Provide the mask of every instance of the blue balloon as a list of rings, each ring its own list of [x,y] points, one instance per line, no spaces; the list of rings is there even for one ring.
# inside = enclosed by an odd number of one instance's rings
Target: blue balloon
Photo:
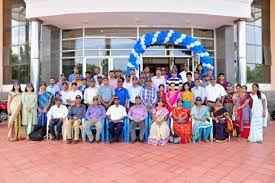
[[[174,32],[169,41],[170,44],[174,44],[178,38],[179,39],[181,37],[182,33],[178,32]]]
[[[207,74],[208,70],[214,65],[214,61],[212,57],[208,56],[200,56],[200,60],[203,65],[203,75]],[[181,47],[185,49],[191,44],[198,40],[190,35],[186,35],[185,37],[179,45]],[[152,46],[152,42],[153,38],[156,33],[157,32],[149,32],[145,34],[144,39],[144,45],[146,48]],[[164,41],[165,41],[168,35],[169,31],[161,31],[159,33],[155,44],[160,45],[164,45]],[[175,45],[175,43],[183,34],[179,32],[173,32],[173,33],[166,44],[169,45]],[[139,56],[146,51],[144,47],[142,47],[141,41],[139,38],[133,47],[134,50]],[[207,52],[206,48],[202,45],[197,45],[191,48],[190,48],[193,53],[197,54]],[[133,53],[130,53],[129,58],[129,63],[134,66],[134,68],[138,69],[139,68],[139,64],[137,59]]]
[[[146,33],[145,36],[145,43],[146,47],[152,46],[151,45],[154,33],[150,32],[148,33]]]
[[[167,36],[167,33],[169,32],[163,31],[165,32],[160,32],[157,39],[157,43],[158,45],[162,45],[164,42]]]

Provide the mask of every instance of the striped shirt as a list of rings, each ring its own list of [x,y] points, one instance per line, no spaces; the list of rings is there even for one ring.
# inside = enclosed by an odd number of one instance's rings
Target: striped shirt
[[[178,88],[182,87],[183,83],[181,79],[177,77],[170,77],[167,81],[166,83],[168,87],[169,86],[172,84],[175,84],[176,89],[180,89]]]

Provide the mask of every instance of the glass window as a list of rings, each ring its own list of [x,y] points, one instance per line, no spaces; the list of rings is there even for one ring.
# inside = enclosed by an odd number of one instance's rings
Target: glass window
[[[106,44],[105,42],[106,40],[102,38],[86,38],[85,41],[85,49],[104,49],[106,48]]]
[[[11,0],[4,3],[4,34],[4,43],[5,47],[4,52],[4,66],[5,74],[3,72],[4,84],[10,84],[14,80],[18,80],[23,83],[29,82],[30,78],[30,54],[29,31],[29,22],[25,17],[26,13],[25,8],[26,10],[25,0]]]
[[[137,33],[137,32],[136,28],[104,28],[100,29],[96,28],[88,28],[86,29],[85,30],[85,35],[88,36],[96,36],[113,37],[136,37]]]
[[[62,35],[63,39],[72,38],[76,38],[83,37],[82,29],[75,29],[71,30],[63,30]]]
[[[70,40],[63,40],[62,43],[62,49],[65,50],[77,50],[82,49],[83,45],[83,41],[80,37],[80,39]]]
[[[63,59],[62,60],[62,71],[65,75],[67,77],[72,73],[74,66],[77,66],[81,74],[82,72],[82,64],[83,60],[82,57],[77,58]]]
[[[194,29],[194,33],[192,34],[196,37],[209,38],[214,38],[214,31],[213,30],[205,29]]]
[[[113,58],[113,69],[116,70],[122,70],[120,71],[125,72],[127,71],[127,67],[128,59],[127,57],[125,58]]]
[[[270,82],[270,67],[268,64],[270,59],[271,59],[267,51],[263,52],[264,48],[270,48],[270,41],[268,36],[266,36],[270,30],[269,31],[270,25],[269,26],[270,20],[269,0],[266,1],[253,1],[252,6],[252,19],[246,23],[247,47],[246,45],[247,51],[247,82],[253,82],[266,83]],[[264,55],[265,52],[265,57]]]
[[[204,39],[199,39],[199,40],[204,47],[208,50],[214,50],[215,49],[214,46],[214,40]]]
[[[140,36],[141,36],[146,33],[149,32],[165,31],[173,30],[179,32],[189,35],[191,35],[191,28],[166,28],[168,27],[164,28],[142,28],[141,26],[140,31]]]
[[[165,46],[153,46],[147,49],[146,50],[143,55],[146,56],[165,56],[166,54],[165,50]]]

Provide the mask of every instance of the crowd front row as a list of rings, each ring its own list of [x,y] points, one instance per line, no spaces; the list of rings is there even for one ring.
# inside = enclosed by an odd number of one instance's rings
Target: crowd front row
[[[9,95],[8,104],[9,121],[8,122],[8,140],[14,141],[26,138],[31,140],[32,136],[37,129],[45,128],[45,135],[52,140],[58,140],[63,139],[68,143],[77,143],[81,140],[88,143],[99,142],[110,138],[110,142],[118,142],[128,136],[131,142],[140,141],[155,145],[164,145],[169,142],[176,143],[185,143],[205,141],[210,141],[223,142],[234,136],[240,136],[247,139],[251,142],[263,143],[263,127],[266,110],[264,97],[257,84],[253,84],[252,93],[243,93],[240,85],[236,87],[237,96],[235,100],[239,107],[233,109],[233,115],[229,112],[222,99],[218,98],[214,101],[207,103],[199,96],[195,98],[195,102],[189,109],[181,98],[177,98],[170,97],[170,100],[175,100],[173,105],[169,105],[171,102],[164,101],[160,94],[157,98],[157,102],[153,107],[146,103],[146,96],[137,94],[130,104],[128,108],[123,105],[124,102],[120,94],[113,95],[112,93],[108,94],[107,88],[101,88],[101,92],[105,94],[105,98],[98,96],[93,96],[91,104],[87,106],[83,104],[82,94],[75,92],[73,97],[74,101],[64,100],[65,95],[62,97],[53,95],[46,91],[46,84],[42,82],[38,96],[34,92],[33,84],[28,84],[24,92],[22,92],[19,82],[15,82],[12,90]],[[175,93],[172,85],[169,95]],[[118,80],[118,86],[123,81]],[[73,102],[73,105],[65,105],[70,103]],[[53,106],[50,101],[54,101]],[[129,123],[125,123],[126,118]]]

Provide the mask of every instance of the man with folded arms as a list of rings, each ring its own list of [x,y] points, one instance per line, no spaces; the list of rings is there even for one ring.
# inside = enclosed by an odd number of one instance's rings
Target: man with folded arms
[[[85,105],[81,104],[81,96],[79,95],[77,95],[75,100],[75,104],[70,108],[68,115],[68,120],[65,122],[66,140],[67,143],[71,143],[73,138],[73,142],[73,143],[77,143],[79,142],[80,126],[82,119],[84,119],[86,111],[86,109]],[[72,136],[72,129],[73,131],[73,137]]]
[[[83,125],[84,127],[82,137],[83,137],[82,140],[85,141],[86,141],[86,136],[87,136],[89,141],[87,142],[92,143],[94,140],[94,138],[91,127],[94,126],[96,127],[96,135],[95,139],[97,143],[100,141],[100,135],[102,132],[103,125],[106,114],[105,108],[101,105],[99,103],[99,98],[95,96],[94,98],[93,96],[93,101],[91,105],[88,108],[86,114],[86,120]]]
[[[132,142],[136,142],[137,141],[136,134],[136,130],[137,126],[140,130],[139,131],[139,141],[142,142],[143,140],[145,128],[145,120],[147,117],[147,111],[145,105],[142,104],[140,96],[136,96],[135,99],[135,105],[133,105],[130,109],[128,113],[128,116],[131,121],[131,140]]]

